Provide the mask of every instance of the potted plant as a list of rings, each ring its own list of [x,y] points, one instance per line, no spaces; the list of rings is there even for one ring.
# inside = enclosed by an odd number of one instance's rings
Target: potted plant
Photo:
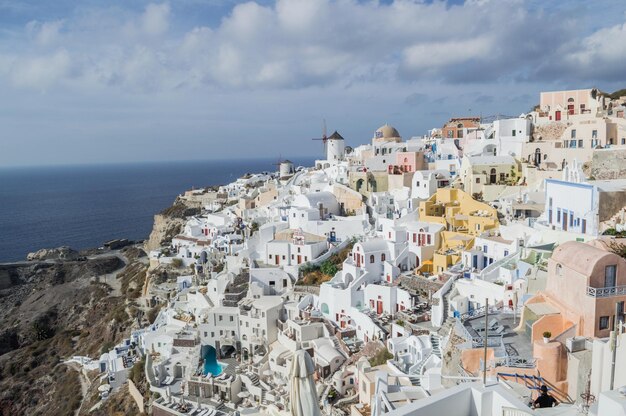
[[[551,335],[552,335],[550,331],[547,331],[543,332],[543,339],[544,343],[549,343]]]

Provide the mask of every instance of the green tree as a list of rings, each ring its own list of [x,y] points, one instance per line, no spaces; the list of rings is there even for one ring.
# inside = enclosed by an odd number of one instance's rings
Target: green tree
[[[336,265],[331,262],[327,260],[327,261],[323,262],[320,268],[321,272],[326,275],[330,276],[334,276],[337,272],[338,270]]]

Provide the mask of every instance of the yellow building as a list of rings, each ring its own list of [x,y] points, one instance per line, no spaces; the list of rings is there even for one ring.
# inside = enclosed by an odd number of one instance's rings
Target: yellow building
[[[353,190],[346,186],[339,184],[334,184],[332,191],[336,198],[340,206],[341,212],[342,215],[351,214],[359,214],[363,213],[365,204],[363,202],[363,197],[360,193]]]
[[[388,173],[385,171],[353,171],[349,173],[349,183],[350,187],[364,196],[368,197],[375,192],[384,192],[388,190]]]
[[[441,244],[433,257],[433,271],[437,273],[443,272],[450,266],[455,264],[461,260],[461,252],[471,248],[474,243],[474,238],[486,231],[497,229],[499,225],[496,210],[490,206],[475,200],[467,193],[459,189],[440,189],[427,200],[420,202],[419,211],[419,220],[422,221],[442,224],[446,229],[441,233]]]
[[[255,199],[255,205],[257,208],[266,206],[276,200],[279,194],[275,184],[271,182],[268,182],[265,187],[260,189],[258,194]]]

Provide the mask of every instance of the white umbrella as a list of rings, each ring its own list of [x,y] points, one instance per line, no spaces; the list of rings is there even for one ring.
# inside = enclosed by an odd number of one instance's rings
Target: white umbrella
[[[250,396],[250,393],[246,391],[242,391],[238,393],[238,397],[242,398],[246,398]]]
[[[290,375],[291,380],[290,403],[292,416],[320,416],[317,392],[313,378],[314,368],[313,362],[309,354],[303,350],[297,350],[293,357]]]

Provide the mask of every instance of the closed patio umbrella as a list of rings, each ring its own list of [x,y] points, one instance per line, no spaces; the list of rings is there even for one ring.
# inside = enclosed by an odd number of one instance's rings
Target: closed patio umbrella
[[[320,416],[318,397],[313,378],[314,368],[314,364],[309,354],[303,350],[297,350],[293,357],[290,373],[291,384],[290,399],[291,416]]]

